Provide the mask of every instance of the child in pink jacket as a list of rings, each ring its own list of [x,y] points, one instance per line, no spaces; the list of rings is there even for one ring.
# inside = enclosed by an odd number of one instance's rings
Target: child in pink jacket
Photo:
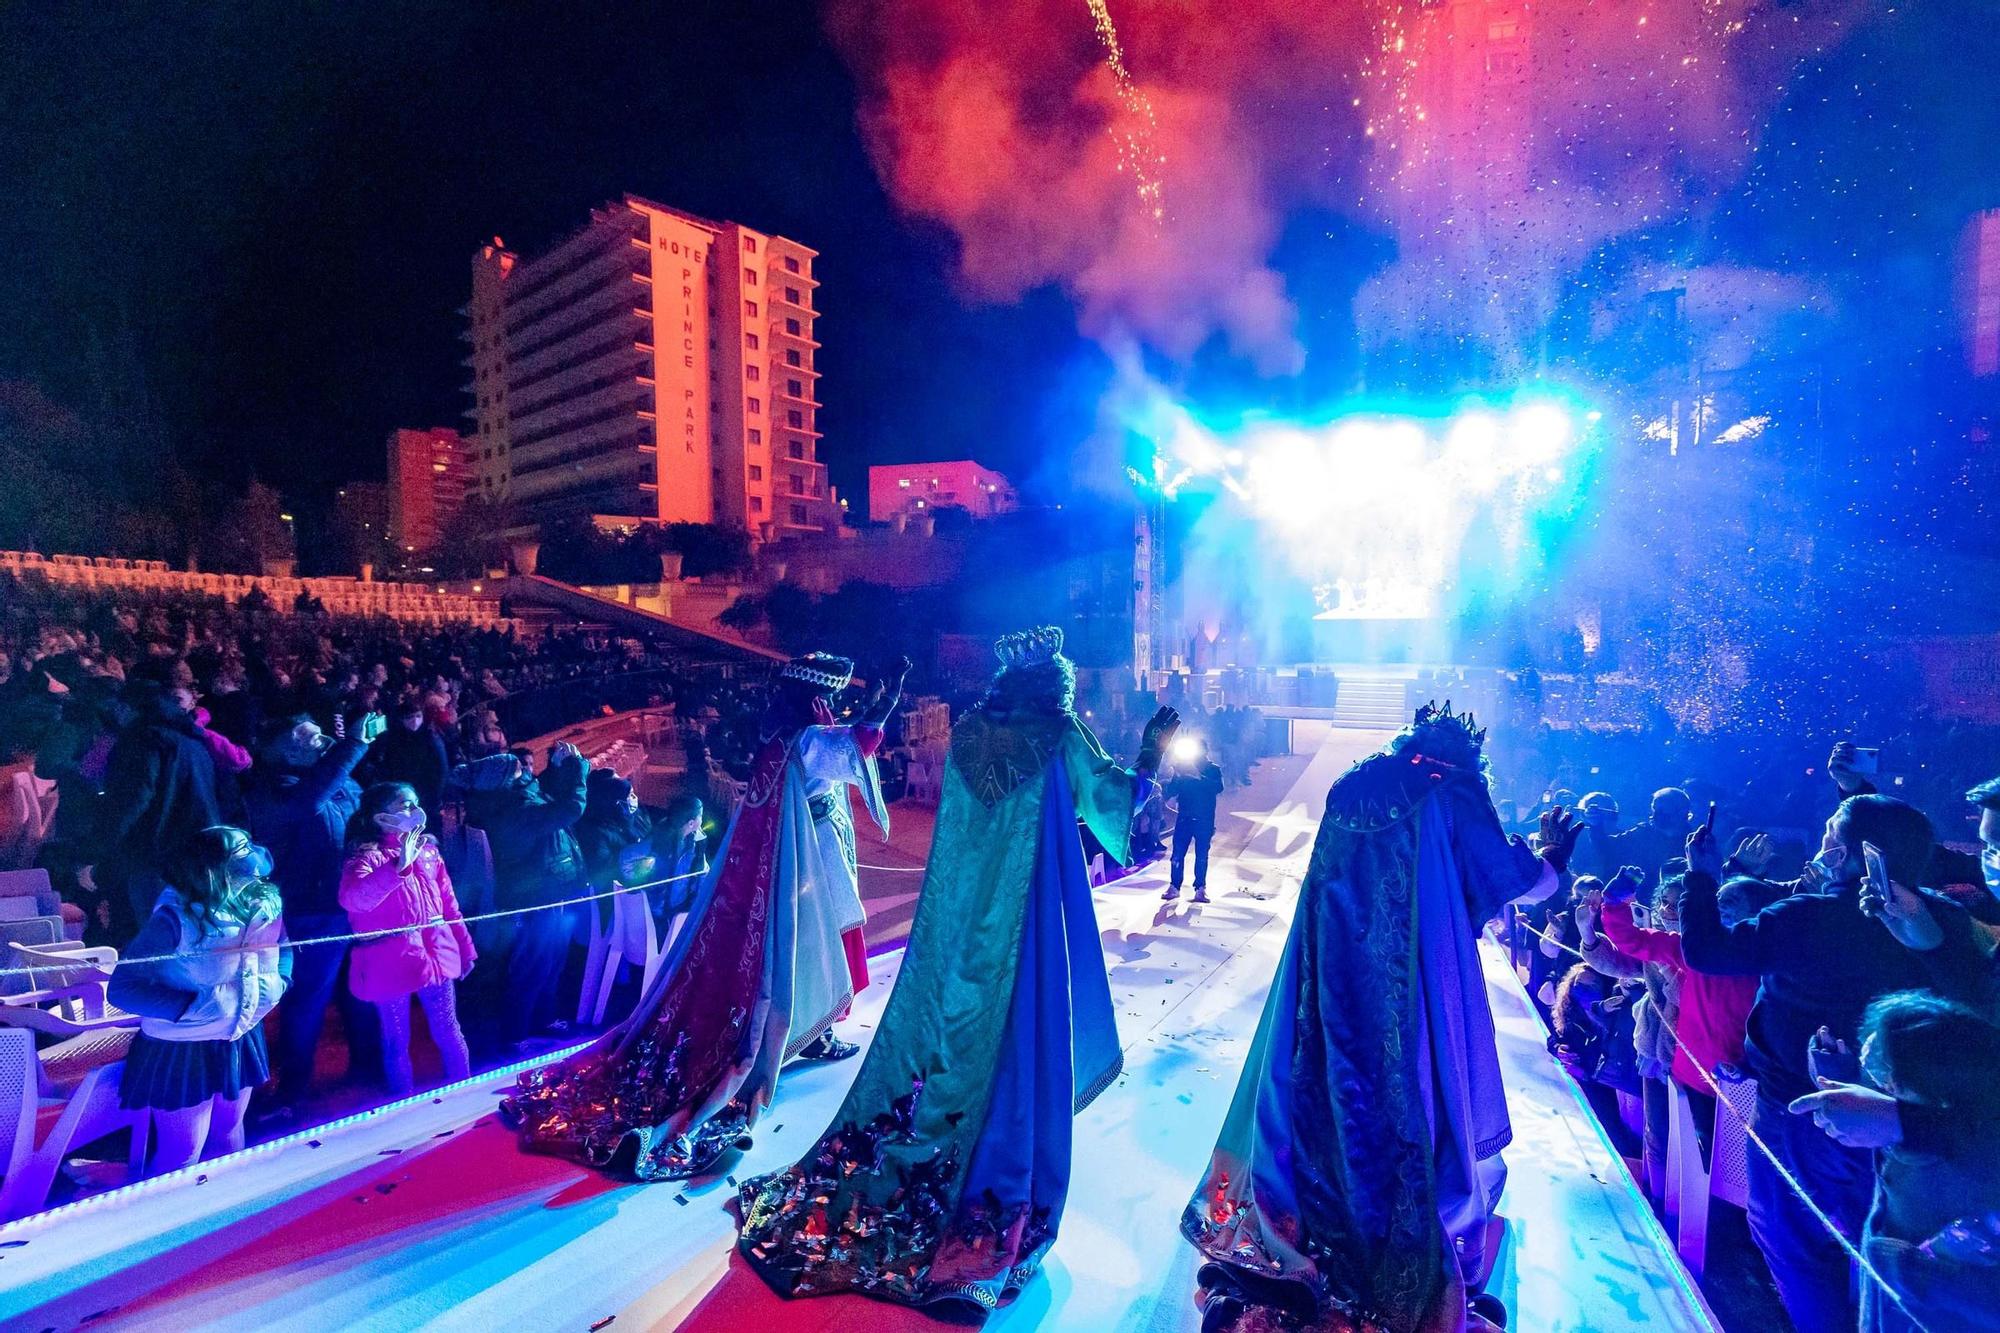
[[[469,1052],[456,1016],[454,983],[469,973],[476,956],[436,840],[424,833],[425,816],[414,789],[402,783],[378,783],[366,791],[349,826],[347,857],[337,894],[356,932],[395,931],[354,945],[349,962],[349,987],[356,998],[374,1004],[380,1017],[385,1071],[391,1093],[407,1095],[414,1087],[409,1040],[409,1000],[415,994],[442,1055],[448,1082],[469,1077]]]

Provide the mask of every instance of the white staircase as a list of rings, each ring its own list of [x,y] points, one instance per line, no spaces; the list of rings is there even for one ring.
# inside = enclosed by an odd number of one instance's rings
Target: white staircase
[[[1344,727],[1380,730],[1397,730],[1407,724],[1410,716],[1406,696],[1407,683],[1403,678],[1342,675],[1339,680],[1334,713],[1334,725]]]

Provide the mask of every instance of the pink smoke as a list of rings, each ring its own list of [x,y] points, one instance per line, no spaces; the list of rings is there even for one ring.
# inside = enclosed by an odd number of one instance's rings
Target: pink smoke
[[[1294,304],[1270,258],[1285,219],[1304,208],[1336,209],[1390,234],[1396,257],[1362,288],[1354,313],[1368,344],[1443,334],[1487,344],[1505,360],[1531,344],[1568,276],[1605,241],[1693,216],[1741,179],[1786,80],[1806,53],[1840,39],[1862,0],[1813,0],[1779,9],[1769,0],[1682,0],[1607,5],[1596,0],[1492,0],[1424,5],[1411,0],[1108,0],[1143,116],[1119,94],[1084,0],[829,0],[828,27],[859,82],[863,139],[894,202],[908,215],[942,224],[959,242],[959,276],[972,298],[1003,302],[1052,283],[1076,301],[1081,329],[1108,344],[1130,339],[1181,360],[1215,337],[1266,374],[1293,372],[1302,362]],[[1160,188],[1159,218],[1134,177],[1129,144]]]

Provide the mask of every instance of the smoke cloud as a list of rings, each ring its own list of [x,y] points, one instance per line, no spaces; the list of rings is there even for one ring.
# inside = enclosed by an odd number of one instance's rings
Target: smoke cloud
[[[1396,254],[1361,287],[1354,314],[1368,347],[1444,339],[1482,346],[1498,370],[1526,357],[1570,276],[1609,242],[1694,219],[1742,180],[1771,111],[1800,60],[1843,35],[1864,0],[1687,0],[1643,6],[1576,0],[1427,5],[1405,0],[1107,0],[1131,83],[1123,89],[1107,64],[1087,0],[831,0],[827,27],[859,83],[862,135],[884,185],[901,211],[945,227],[959,244],[959,276],[970,297],[1003,302],[1052,283],[1072,297],[1083,332],[1111,345],[1127,339],[1181,361],[1215,338],[1264,374],[1286,375],[1303,364],[1296,308],[1272,256],[1285,222],[1303,210],[1332,210],[1388,234]]]

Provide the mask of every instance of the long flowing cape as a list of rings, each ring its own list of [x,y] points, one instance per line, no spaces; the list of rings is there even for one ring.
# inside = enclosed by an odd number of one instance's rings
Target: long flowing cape
[[[1206,1176],[1183,1215],[1182,1233],[1243,1290],[1290,1292],[1275,1304],[1393,1333],[1444,1333],[1464,1327],[1464,1290],[1439,1203],[1479,1188],[1477,1163],[1498,1153],[1509,1133],[1485,991],[1474,948],[1478,923],[1543,877],[1543,863],[1501,830],[1480,774],[1408,753],[1364,759],[1331,789],[1295,918],[1241,1081]]]
[[[793,1167],[744,1185],[741,1249],[766,1280],[787,1296],[852,1290],[912,1304],[954,1299],[987,1310],[1027,1279],[1055,1234],[1067,1185],[1070,1117],[1116,1077],[1120,1057],[1077,825],[1080,818],[1116,858],[1125,856],[1136,783],[1070,714],[997,719],[982,708],[955,727],[933,846],[901,973],[865,1062],[828,1133]]]
[[[782,1063],[822,1033],[851,1003],[853,990],[840,940],[844,910],[837,896],[818,889],[825,881],[795,736],[768,741],[759,752],[740,808],[662,968],[631,1017],[590,1048],[560,1064],[525,1074],[500,1111],[528,1149],[569,1156],[601,1168],[625,1161],[639,1179],[682,1178],[704,1170],[744,1136],[774,1096]]]

